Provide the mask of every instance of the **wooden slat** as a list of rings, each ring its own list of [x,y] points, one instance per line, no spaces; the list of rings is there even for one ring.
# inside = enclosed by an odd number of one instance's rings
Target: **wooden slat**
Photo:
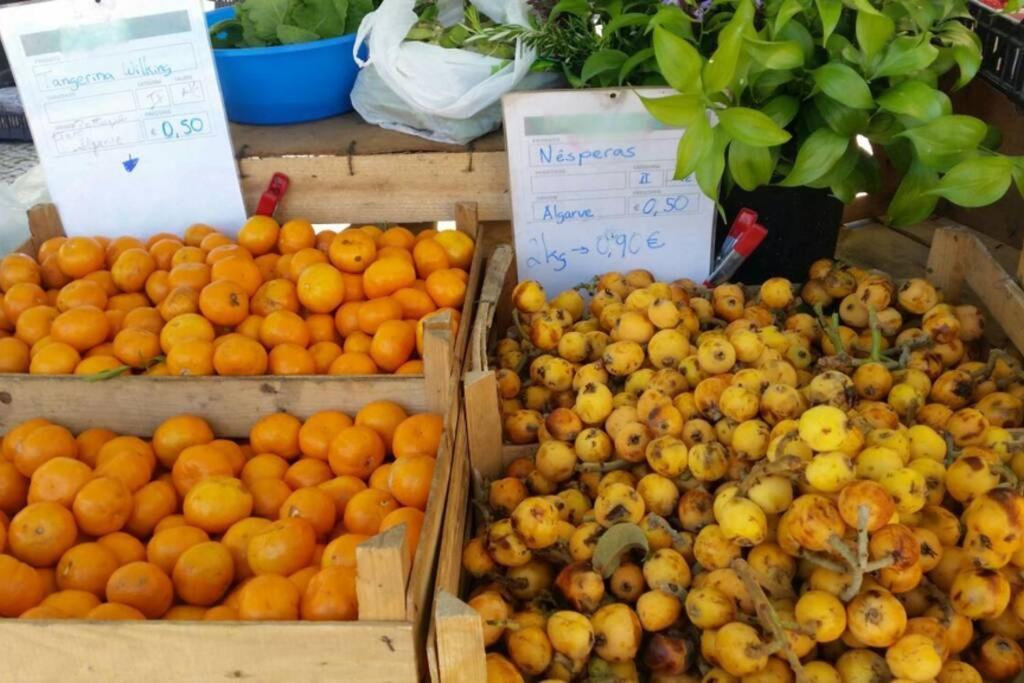
[[[1014,272],[1017,268],[1020,261],[1021,253],[1020,245],[1008,244],[984,233],[971,228],[988,250],[1008,272]],[[908,235],[930,246],[934,238],[935,231],[943,227],[964,227],[949,218],[935,217],[913,225],[897,229],[897,231]]]
[[[486,663],[482,626],[480,618],[476,611],[447,591],[439,591],[435,613],[437,636],[437,652],[440,683],[477,683],[487,680]]]
[[[405,536],[405,524],[400,524],[359,544],[356,549],[357,569],[357,593],[359,604],[359,615],[361,620],[402,621],[407,618],[405,597],[407,579],[410,567],[410,556]]]
[[[487,266],[477,305],[468,355],[468,369],[473,370],[482,370],[487,368],[487,348],[496,308],[500,299],[513,258],[513,251],[509,245],[502,244],[497,246],[487,260]]]
[[[425,634],[431,599],[436,565],[448,495],[451,484],[454,452],[458,442],[458,416],[457,407],[453,407],[445,416],[445,429],[437,458],[429,496],[429,501],[423,525],[421,529],[416,556],[414,561],[406,599],[406,612],[414,621],[419,633]]]
[[[932,246],[932,256],[929,260],[930,274],[934,276],[937,284],[944,287],[951,300],[957,300],[963,284],[967,284],[985,305],[992,316],[1019,350],[1024,350],[1024,291],[988,250],[975,231],[961,227],[943,227],[937,231]]]
[[[452,484],[449,488],[449,493],[445,508],[443,531],[439,539],[440,548],[435,585],[437,591],[445,590],[455,593],[459,592],[462,566],[461,553],[468,529],[469,503],[471,492],[471,459],[467,440],[464,436],[457,441],[451,474]],[[465,434],[465,430],[461,430],[460,434]],[[463,417],[462,425],[466,424]]]
[[[447,220],[453,218],[456,200],[471,197],[479,204],[479,220],[501,220],[510,218],[507,162],[504,152],[390,154],[344,157],[340,156],[243,158],[239,163],[246,206],[253,210],[274,172],[284,172],[291,178],[291,186],[279,209],[280,215],[303,216],[315,223],[355,222],[363,223]]]
[[[315,156],[330,155],[345,156],[350,155],[357,156],[391,154],[398,155],[419,152],[443,153],[475,151],[503,151],[505,147],[504,135],[500,130],[482,137],[466,145],[455,145],[436,142],[419,137],[385,129],[366,122],[355,112],[341,116],[297,125],[267,126],[231,125],[231,135],[238,158],[308,155]]]
[[[28,243],[32,248],[30,254],[34,256],[44,242],[51,238],[65,235],[61,219],[55,205],[48,203],[33,206],[27,213],[31,237]]]
[[[454,360],[452,356],[452,312],[445,311],[432,316],[425,321],[423,327],[425,390],[425,401],[428,411],[442,415],[446,414],[451,398],[451,388]]]
[[[75,432],[100,425],[126,434],[149,436],[168,417],[185,413],[204,415],[216,433],[229,438],[246,437],[257,416],[285,410],[303,419],[321,410],[333,409],[353,414],[367,402],[380,399],[396,400],[409,412],[428,412],[426,384],[422,378],[393,376],[373,376],[346,378],[330,376],[271,377],[123,377],[96,383],[74,376],[49,376],[0,374],[0,433],[29,418],[41,416],[56,420]]]
[[[473,467],[485,477],[493,478],[499,475],[502,468],[501,458],[503,433],[496,377],[492,370],[466,372],[464,380],[465,407],[469,447]]]
[[[948,300],[956,301],[960,299],[967,272],[970,267],[968,261],[972,243],[962,234],[956,230],[945,228],[937,231],[934,236],[928,258],[928,276],[932,283],[943,291]]]
[[[927,260],[928,247],[915,240],[880,223],[871,220],[860,224],[843,228],[840,233],[835,256],[845,262],[867,268],[877,268],[896,278],[923,277],[925,270],[925,264]]]
[[[68,680],[84,683],[137,683],[141,681],[175,681],[179,683],[208,683],[212,681],[278,681],[333,682],[347,680],[374,683],[417,681],[415,644],[411,624],[380,622],[323,623],[319,622],[205,622],[201,624],[171,621],[119,622],[45,621],[0,620],[0,641],[3,645],[4,680],[34,683]]]

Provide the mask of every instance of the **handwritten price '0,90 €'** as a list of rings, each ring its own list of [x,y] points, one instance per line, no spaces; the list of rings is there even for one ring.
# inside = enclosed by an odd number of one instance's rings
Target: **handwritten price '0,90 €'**
[[[573,260],[594,259],[622,259],[643,253],[663,249],[666,245],[660,234],[660,230],[645,231],[622,231],[609,229],[592,236],[587,236],[586,241],[563,249],[549,246],[546,233],[541,233],[528,239],[530,252],[526,258],[527,268],[548,268],[554,272],[561,272],[572,265]]]

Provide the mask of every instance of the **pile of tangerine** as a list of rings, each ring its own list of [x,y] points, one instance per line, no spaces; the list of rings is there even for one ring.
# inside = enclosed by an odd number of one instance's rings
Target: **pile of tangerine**
[[[0,450],[0,617],[34,619],[356,620],[356,546],[375,534],[404,523],[408,549],[415,554],[442,432],[442,418],[429,414],[408,415],[398,404],[384,401],[369,403],[352,418],[338,411],[322,411],[304,421],[282,412],[258,419],[245,444],[217,438],[205,420],[192,414],[172,417],[159,426],[149,441],[95,427],[75,436],[64,427],[36,417],[7,432]]]
[[[460,231],[425,230],[415,234],[403,227],[354,226],[339,233],[327,230],[316,233],[308,221],[296,219],[279,226],[273,218],[255,215],[239,232],[237,241],[206,225],[192,225],[181,238],[164,232],[143,241],[130,237],[55,237],[42,244],[36,258],[18,252],[0,259],[0,372],[48,374],[90,374],[133,371],[156,375],[422,374],[422,330],[425,317],[448,310],[457,328],[475,246],[472,238]]]

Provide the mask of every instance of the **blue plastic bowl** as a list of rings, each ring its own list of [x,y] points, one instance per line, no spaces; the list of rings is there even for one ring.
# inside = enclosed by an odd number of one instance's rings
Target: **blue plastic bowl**
[[[298,123],[336,116],[352,110],[350,95],[359,69],[353,58],[355,34],[294,45],[257,48],[217,49],[213,50],[228,119],[245,124],[268,125]],[[206,13],[208,26],[234,16],[234,7],[227,7]]]

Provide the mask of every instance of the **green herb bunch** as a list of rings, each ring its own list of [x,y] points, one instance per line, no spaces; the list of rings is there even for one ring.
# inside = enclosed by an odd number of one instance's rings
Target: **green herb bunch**
[[[680,31],[689,20],[679,5],[666,6],[657,0],[564,0],[554,3],[544,0],[531,0],[530,26],[510,25],[486,25],[478,27],[467,21],[461,28],[468,32],[465,44],[490,43],[515,44],[518,40],[536,51],[538,57],[533,70],[560,71],[573,87],[604,87],[622,85],[665,85],[666,81],[659,71],[652,45],[652,32],[655,26],[677,24]]]
[[[752,189],[769,184],[826,188],[846,203],[860,192],[876,190],[880,183],[879,162],[860,142],[865,138],[873,149],[881,148],[903,177],[888,210],[893,224],[907,224],[927,218],[941,197],[965,207],[988,205],[1002,197],[1013,181],[1024,194],[1024,160],[998,154],[999,132],[977,118],[954,114],[949,97],[938,86],[944,75],[959,89],[973,78],[981,63],[980,40],[960,19],[967,16],[965,0],[767,0],[761,5],[752,0],[713,0],[699,20],[655,26],[652,46],[660,73],[678,94],[644,101],[650,113],[663,122],[687,128],[678,146],[676,178],[694,174],[704,193],[717,198],[719,186]]]
[[[211,41],[214,48],[241,48],[296,44],[340,36],[355,32],[365,15],[374,9],[373,0],[243,0],[234,6],[236,17],[216,23],[210,29]]]

